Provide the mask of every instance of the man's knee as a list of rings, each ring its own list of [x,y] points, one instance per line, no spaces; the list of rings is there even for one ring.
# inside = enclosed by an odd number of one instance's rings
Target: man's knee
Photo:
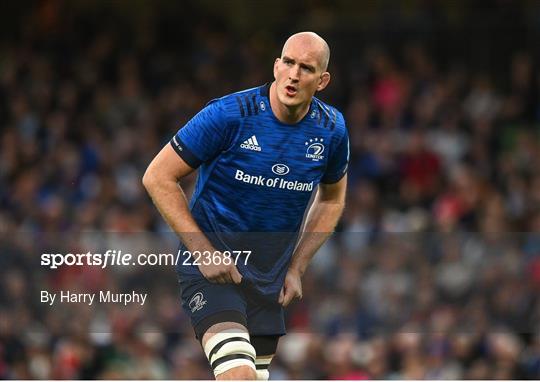
[[[257,380],[258,376],[256,372],[251,367],[247,366],[238,366],[224,372],[215,376],[217,380]]]
[[[254,348],[250,342],[249,335],[244,327],[236,323],[221,323],[213,326],[205,333],[202,339],[203,348],[206,355],[217,379],[226,379],[255,380],[257,376],[255,364],[256,353]]]

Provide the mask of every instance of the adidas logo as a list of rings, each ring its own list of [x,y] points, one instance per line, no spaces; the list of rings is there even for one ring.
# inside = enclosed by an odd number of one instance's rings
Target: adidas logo
[[[262,151],[262,150],[258,143],[257,139],[255,135],[254,135],[248,139],[241,144],[240,147],[246,149],[256,151]]]

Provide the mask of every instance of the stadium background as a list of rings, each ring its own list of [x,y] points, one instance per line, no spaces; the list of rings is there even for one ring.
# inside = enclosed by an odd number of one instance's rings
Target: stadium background
[[[37,282],[66,289],[79,277],[60,272],[36,281],[37,238],[48,232],[59,247],[77,242],[78,232],[151,233],[160,237],[167,230],[141,186],[141,177],[147,164],[173,133],[211,98],[271,80],[271,65],[287,35],[300,30],[315,30],[327,39],[332,49],[332,84],[320,97],[340,108],[347,118],[351,139],[349,200],[336,237],[320,251],[304,282],[305,298],[287,311],[289,334],[282,342],[272,369],[272,378],[354,379],[373,378],[464,378],[485,379],[540,378],[540,137],[540,79],[539,75],[540,1],[367,1],[271,1],[44,1],[2,2],[0,25],[0,378],[111,378],[190,379],[211,378],[207,364],[178,305],[178,295],[172,269],[161,270],[160,278],[140,270],[117,273],[84,270],[86,287],[152,286],[159,297],[144,310],[111,309],[98,312],[80,306],[67,313],[59,309],[44,312],[34,295]],[[183,184],[191,188],[193,177]]]

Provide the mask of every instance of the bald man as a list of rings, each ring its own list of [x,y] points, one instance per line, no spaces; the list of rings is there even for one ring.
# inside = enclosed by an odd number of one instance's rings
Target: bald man
[[[143,178],[143,183],[162,216],[181,239],[180,251],[181,257],[177,270],[179,276],[183,308],[190,317],[195,333],[201,344],[217,379],[269,379],[268,367],[276,351],[279,337],[285,334],[284,309],[294,298],[302,298],[302,277],[311,259],[335,228],[344,206],[349,151],[348,136],[343,117],[338,110],[313,96],[328,85],[331,77],[327,70],[330,54],[328,44],[314,32],[302,32],[292,36],[285,42],[281,56],[275,60],[273,70],[275,82],[232,94],[212,101],[177,132],[150,164]],[[199,168],[196,188],[189,204],[177,181]],[[314,193],[313,204],[308,204]]]

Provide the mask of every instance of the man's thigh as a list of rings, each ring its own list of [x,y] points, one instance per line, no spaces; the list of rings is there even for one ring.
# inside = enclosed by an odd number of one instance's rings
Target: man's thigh
[[[252,344],[246,327],[236,322],[221,322],[211,326],[202,336],[202,346],[212,369],[217,379],[251,380],[257,379],[256,356],[256,351]]]
[[[182,307],[190,317],[195,333],[201,344],[217,379],[255,379],[256,375],[255,361],[256,355],[255,350],[251,344],[247,329],[246,310],[247,305],[244,294],[238,286],[231,284],[213,284],[204,279],[181,280]]]
[[[278,337],[284,335],[286,332],[283,307],[276,301],[271,301],[256,294],[248,291],[245,291],[247,325],[249,332],[253,336],[271,336]]]
[[[277,348],[280,336],[285,334],[284,314],[283,307],[278,303],[246,292],[247,296],[247,320],[251,343],[256,351],[256,358],[255,362],[257,379],[262,380],[269,380],[269,367]]]
[[[246,327],[246,311],[247,303],[244,295],[240,288],[233,284],[219,284],[211,283],[203,278],[192,278],[180,281],[182,305],[183,309],[190,318],[197,338],[201,340],[205,332],[212,326],[221,322],[236,322]]]

